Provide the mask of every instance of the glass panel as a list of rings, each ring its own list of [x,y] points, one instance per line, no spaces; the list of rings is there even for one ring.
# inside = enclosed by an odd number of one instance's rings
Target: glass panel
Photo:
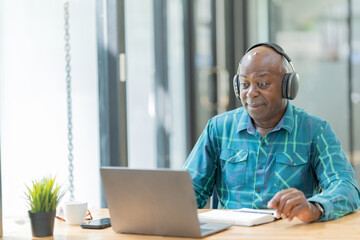
[[[343,145],[345,151],[349,151],[349,124],[348,91],[348,30],[347,19],[348,15],[347,8],[348,1],[344,0],[337,0],[333,1],[323,0],[315,1],[309,0],[299,1],[277,0],[270,0],[270,40],[274,41],[281,45],[287,54],[292,58],[294,66],[300,77],[300,86],[299,93],[293,104],[304,109],[309,112],[329,121]]]
[[[360,0],[353,0],[352,3],[352,30],[351,28],[352,34],[352,81],[353,91],[352,95],[353,109],[353,129],[354,147],[353,164],[358,175],[356,175],[358,183],[360,183],[360,123],[359,125],[360,119],[360,27],[359,29],[360,23]]]
[[[167,27],[168,39],[168,74],[170,97],[171,110],[170,125],[170,167],[174,169],[181,169],[183,164],[187,157],[186,150],[186,136],[185,125],[186,121],[185,116],[185,91],[184,68],[184,56],[183,17],[182,0],[173,0],[171,1],[167,1],[167,12],[168,22]]]
[[[201,134],[207,122],[212,116],[216,114],[216,94],[214,94],[214,77],[216,72],[214,67],[216,63],[214,54],[212,47],[213,42],[212,29],[212,0],[196,0],[194,3],[194,26],[195,36],[194,40],[195,52],[195,82],[194,86],[195,100],[195,115],[196,113],[195,122],[196,126],[195,128],[197,138]]]
[[[68,182],[66,93],[64,39],[64,12],[63,1],[51,1],[45,0],[33,1],[21,0],[19,1],[1,1],[0,27],[1,31],[0,53],[2,61],[0,65],[1,83],[0,87],[1,119],[1,154],[3,198],[3,213],[4,217],[13,216],[27,216],[27,204],[24,198],[25,184],[31,184],[31,180],[51,175],[57,177],[58,183],[66,186]],[[72,96],[74,160],[74,193],[76,199],[88,201],[90,209],[100,207],[99,145],[97,56],[96,54],[95,1],[80,0],[69,2],[70,18],[70,40],[71,50]],[[5,234],[16,226],[15,222],[5,221]],[[70,196],[66,195],[63,200],[68,200]]]
[[[165,119],[160,119],[165,127],[166,131],[170,132],[170,168],[180,169],[186,158],[185,132],[185,101],[184,76],[183,37],[182,0],[167,1],[167,27],[168,61],[167,65],[168,77],[169,92],[161,92],[170,101],[165,103],[155,104],[155,78],[154,74],[155,68],[154,37],[153,2],[146,0],[125,0],[125,19],[127,66],[127,95],[128,141],[129,167],[140,168],[156,168],[157,164],[156,139],[156,125],[155,106],[165,106]]]
[[[154,66],[153,5],[152,1],[144,0],[125,0],[125,30],[126,42],[127,64],[127,91],[128,147],[128,163],[130,167],[139,167],[152,168],[156,167],[156,144],[155,117],[154,78]]]

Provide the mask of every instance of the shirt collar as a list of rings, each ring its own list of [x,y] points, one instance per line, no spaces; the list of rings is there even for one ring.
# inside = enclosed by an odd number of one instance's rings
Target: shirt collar
[[[281,129],[282,128],[287,131],[288,131],[290,135],[292,131],[294,126],[294,120],[293,109],[292,105],[291,105],[288,100],[287,107],[285,113],[281,119],[272,131],[276,131]],[[237,132],[239,132],[247,129],[250,134],[254,134],[255,130],[255,128],[251,120],[251,118],[247,111],[245,109],[242,112],[237,129]]]
[[[289,132],[290,135],[294,127],[294,122],[295,120],[293,111],[293,107],[288,100],[287,107],[286,111],[284,115],[280,121],[278,125],[280,125],[279,128],[279,129],[282,128]],[[275,129],[277,127],[276,125]],[[281,126],[280,124],[281,122]]]
[[[252,124],[251,119],[248,113],[245,109],[244,107],[244,111],[243,109],[242,114],[239,121],[237,129],[237,132],[243,131],[243,130],[247,129],[247,128],[249,124],[249,121],[252,126]]]

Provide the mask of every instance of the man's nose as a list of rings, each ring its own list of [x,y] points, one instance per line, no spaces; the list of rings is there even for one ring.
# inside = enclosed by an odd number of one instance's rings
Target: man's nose
[[[259,94],[257,87],[255,84],[251,84],[248,89],[246,96],[249,98],[252,98],[258,96]]]

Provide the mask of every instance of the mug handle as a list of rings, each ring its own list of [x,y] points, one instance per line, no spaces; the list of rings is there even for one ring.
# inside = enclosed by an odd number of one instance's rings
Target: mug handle
[[[91,213],[89,209],[87,209],[87,212],[85,217],[85,221],[89,221],[93,220],[92,214]],[[61,221],[66,222],[65,218],[61,216],[56,216],[56,220],[57,219]]]

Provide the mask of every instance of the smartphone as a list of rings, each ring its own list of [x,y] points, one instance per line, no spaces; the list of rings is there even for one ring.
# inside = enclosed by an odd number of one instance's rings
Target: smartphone
[[[106,228],[111,226],[110,218],[103,218],[101,219],[91,220],[91,221],[80,224],[80,225],[82,228],[93,229],[101,229]]]

